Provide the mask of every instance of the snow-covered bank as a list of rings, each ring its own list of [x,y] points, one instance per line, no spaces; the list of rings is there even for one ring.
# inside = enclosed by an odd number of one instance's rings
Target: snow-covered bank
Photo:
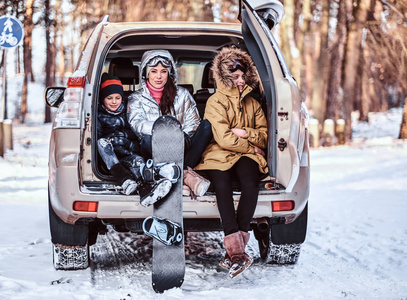
[[[353,131],[352,137],[357,140],[361,139],[365,140],[368,139],[386,137],[398,138],[400,131],[400,126],[401,126],[403,110],[401,106],[397,108],[393,108],[385,113],[379,112],[370,112],[368,115],[369,122],[359,122],[356,120],[353,121],[352,129]]]
[[[48,145],[51,129],[50,124],[32,126],[21,124],[13,124],[13,133],[14,141],[13,150],[6,149],[5,159],[0,158],[0,164],[1,168],[0,177],[0,199],[1,203],[9,202],[15,204],[39,203],[43,204],[45,199],[47,199],[47,182],[48,172],[47,168],[48,162]]]
[[[352,145],[315,149],[311,151],[311,187],[308,232],[298,264],[290,266],[265,265],[260,259],[256,242],[253,236],[249,243],[249,250],[255,259],[253,266],[233,280],[217,265],[223,254],[221,233],[190,233],[186,242],[186,277],[181,289],[174,289],[159,295],[155,294],[151,286],[151,240],[143,236],[111,232],[98,238],[97,244],[92,247],[92,263],[89,269],[81,271],[55,271],[52,265],[51,246],[48,224],[47,197],[47,160],[50,125],[28,125],[15,124],[13,128],[15,139],[14,150],[7,150],[5,158],[0,158],[0,226],[1,230],[0,249],[0,299],[203,299],[407,299],[407,293],[407,163],[407,142],[395,140],[393,136],[361,134],[360,138]]]

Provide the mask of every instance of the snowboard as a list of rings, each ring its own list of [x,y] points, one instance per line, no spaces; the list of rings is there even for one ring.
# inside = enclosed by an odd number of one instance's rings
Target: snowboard
[[[181,241],[171,245],[167,245],[154,238],[153,241],[152,281],[153,289],[158,293],[161,293],[169,289],[176,287],[180,287],[183,283],[185,271],[185,259],[184,240],[182,235]],[[152,154],[154,165],[166,162],[175,162],[183,171],[184,144],[184,135],[181,125],[178,120],[171,116],[161,116],[154,122],[152,133]],[[154,204],[154,217],[168,220],[179,225],[183,236],[183,205],[182,188],[183,182],[181,173],[180,179],[173,185],[172,189],[166,197]]]

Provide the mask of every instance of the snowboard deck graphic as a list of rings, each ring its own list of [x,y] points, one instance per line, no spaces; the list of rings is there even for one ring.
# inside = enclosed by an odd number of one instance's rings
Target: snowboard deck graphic
[[[184,238],[179,242],[172,245],[167,245],[153,238],[152,286],[156,292],[161,293],[174,287],[180,287],[183,283],[185,271],[185,263]],[[152,141],[152,153],[154,165],[165,162],[176,162],[182,171],[183,169],[184,143],[184,134],[182,130],[181,125],[174,117],[168,116],[162,116],[155,121],[153,126]],[[160,218],[167,219],[177,224],[181,227],[183,235],[183,210],[182,187],[183,182],[182,177],[174,184],[169,194],[163,199],[154,204],[154,216]]]

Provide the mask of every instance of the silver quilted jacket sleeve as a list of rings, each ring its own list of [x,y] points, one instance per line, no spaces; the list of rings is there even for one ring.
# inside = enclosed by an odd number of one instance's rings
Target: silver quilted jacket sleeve
[[[142,89],[131,94],[128,99],[128,120],[131,127],[140,140],[144,135],[151,135],[154,122],[161,114],[160,109],[156,101],[152,98],[150,94],[145,94],[144,90]]]
[[[190,136],[192,135],[199,125],[200,121],[199,113],[198,112],[195,101],[192,96],[188,91],[188,90],[182,87],[178,87],[177,97],[174,102],[174,107],[175,113],[174,117],[182,124],[182,128],[184,132]]]

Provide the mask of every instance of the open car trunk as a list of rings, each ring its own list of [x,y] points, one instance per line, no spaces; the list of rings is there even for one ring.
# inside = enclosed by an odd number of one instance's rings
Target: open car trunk
[[[267,105],[266,113],[268,121],[268,144],[267,159],[269,170],[269,175],[275,179],[276,183],[286,188],[290,191],[296,182],[299,172],[298,141],[298,121],[295,117],[295,112],[301,110],[301,103],[295,81],[288,68],[277,43],[273,36],[271,31],[283,17],[284,9],[279,1],[250,1],[242,0],[240,9],[240,19],[242,23],[242,32],[245,44],[256,66],[261,80]],[[280,68],[271,67],[280,64]],[[252,2],[257,7],[250,6]]]
[[[125,100],[132,92],[141,87],[139,80],[139,66],[142,54],[150,47],[155,47],[159,45],[170,50],[177,64],[180,76],[178,84],[188,89],[196,102],[199,113],[203,119],[207,99],[217,90],[215,84],[211,70],[210,70],[213,58],[221,48],[234,45],[242,48],[247,51],[237,24],[235,32],[214,31],[210,33],[205,32],[185,33],[185,36],[180,36],[180,30],[173,31],[169,28],[167,33],[162,30],[144,32],[142,29],[130,31],[105,47],[101,54],[104,60],[100,59],[99,70],[95,75],[93,115],[97,116],[98,92],[97,88],[100,84],[100,76],[104,71],[118,77],[123,82],[124,88]],[[93,149],[93,172],[100,181],[84,181],[88,188],[94,189],[105,188],[115,190],[113,179],[97,151],[96,140],[97,117],[92,120],[94,122],[92,135]],[[270,122],[272,115],[272,105],[265,102],[265,97],[262,86],[252,92],[252,96],[260,102]],[[271,190],[282,187],[281,185],[273,186],[274,178],[263,176],[268,184],[261,183],[261,189],[267,189]],[[237,179],[233,187],[235,191],[241,191]],[[268,155],[269,167],[274,165],[270,159],[276,155]],[[205,172],[199,172],[205,177]],[[214,192],[211,187],[209,193]]]

